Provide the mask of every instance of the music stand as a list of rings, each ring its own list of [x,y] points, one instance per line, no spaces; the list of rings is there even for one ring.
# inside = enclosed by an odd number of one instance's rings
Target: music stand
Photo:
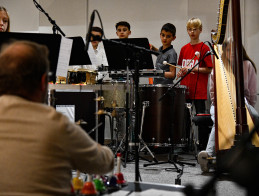
[[[30,41],[47,46],[47,47],[49,51],[50,71],[51,75],[49,77],[49,81],[53,81],[55,84],[56,78],[57,64],[58,64],[60,48],[61,40],[62,39],[61,35],[57,34],[53,34],[33,33],[20,33],[6,32],[2,32],[0,38],[0,45],[5,44],[7,44],[13,41],[22,40]],[[72,49],[70,59],[69,65],[82,65],[91,64],[91,62],[87,52],[85,52],[83,39],[80,37],[72,37],[73,41]]]
[[[127,45],[126,44],[144,48],[149,49],[149,43],[147,38],[130,38],[126,39],[119,39],[103,40],[103,43],[105,50],[109,66],[108,69],[109,71],[113,71],[126,70],[128,65],[129,69],[130,70],[134,70],[134,63],[136,59],[137,58],[133,55],[135,54],[137,49],[131,47],[127,47]],[[146,53],[146,52],[141,54],[139,65],[139,70],[144,69],[154,69],[153,61],[152,58],[151,53]],[[117,44],[112,42],[112,41],[119,42],[123,43],[122,44],[122,45]],[[124,42],[125,45],[123,45]]]
[[[49,51],[50,71],[52,74],[50,77],[50,81],[55,81],[56,79],[56,72],[59,54],[61,38],[61,35],[55,34],[51,34],[31,33],[23,33],[3,32],[5,33],[1,33],[0,40],[0,45],[9,43],[16,40],[23,40],[35,42],[46,46],[48,47]]]
[[[85,51],[85,44],[82,37],[78,36],[79,37],[68,37],[68,38],[73,40],[72,50],[71,53],[69,65],[71,66],[76,65],[90,65],[92,64],[87,51]]]

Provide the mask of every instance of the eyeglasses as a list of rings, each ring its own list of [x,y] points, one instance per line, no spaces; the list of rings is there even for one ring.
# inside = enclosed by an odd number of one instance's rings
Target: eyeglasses
[[[189,32],[193,32],[191,31],[195,32],[199,29],[193,28],[188,28],[187,31]]]

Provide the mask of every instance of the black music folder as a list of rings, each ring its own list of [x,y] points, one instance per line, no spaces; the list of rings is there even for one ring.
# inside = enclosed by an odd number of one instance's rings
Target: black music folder
[[[127,39],[111,39],[111,41],[107,40],[103,40],[103,42],[109,66],[108,67],[109,71],[126,70],[127,65],[128,65],[130,70],[136,69],[135,68],[136,59],[137,60],[139,60],[139,69],[154,69],[153,61],[152,58],[151,53],[149,53],[145,51],[140,52],[140,50],[130,46],[127,46],[111,42],[113,41],[125,43],[130,45],[134,45],[138,47],[142,47],[148,49],[150,49],[149,44],[149,42],[147,38],[129,38]]]
[[[0,46],[5,43],[8,43],[12,41],[19,40],[25,40],[34,42],[47,46],[49,50],[50,72],[51,74],[49,78],[49,81],[53,81],[55,83],[56,79],[56,75],[58,63],[60,59],[61,42],[62,36],[58,34],[54,34],[32,33],[18,33],[8,32],[4,32],[0,34]],[[83,39],[80,37],[73,37],[69,39],[73,40],[71,53],[69,57],[69,65],[84,65],[91,64],[91,62],[87,52],[85,52]]]
[[[85,51],[85,44],[83,40],[83,38],[78,36],[79,37],[68,37],[68,38],[73,40],[72,50],[71,53],[69,65],[71,66],[76,65],[90,65],[92,64],[87,51]]]
[[[61,35],[55,34],[49,34],[29,33],[16,33],[10,32],[12,33],[1,33],[0,38],[0,45],[5,44],[3,43],[8,43],[12,41],[19,40],[23,40],[35,42],[47,46],[49,50],[50,72],[51,72],[50,81],[55,81],[56,79],[56,72],[59,54],[61,38]]]

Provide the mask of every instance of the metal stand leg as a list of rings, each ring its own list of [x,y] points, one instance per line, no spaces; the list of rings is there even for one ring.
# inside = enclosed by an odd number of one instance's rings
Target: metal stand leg
[[[141,121],[140,134],[138,135],[139,141],[139,146],[138,151],[140,151],[140,147],[141,143],[144,147],[143,146],[142,151],[143,149],[147,149],[148,153],[149,152],[153,159],[156,163],[158,162],[154,155],[153,154],[146,144],[142,138],[143,126],[145,111],[146,107],[150,106],[149,105],[149,101],[144,101],[143,104],[142,116]],[[118,147],[115,153],[116,155],[118,151],[121,150],[123,151],[124,149],[122,148],[124,141],[125,143],[126,138],[126,134],[125,134]],[[151,162],[151,161],[147,159],[140,156],[138,157],[149,162]]]
[[[157,160],[151,151],[146,144],[142,138],[143,127],[145,112],[145,110],[148,106],[149,108],[149,101],[143,101],[142,104],[143,102],[142,116],[141,121],[141,125],[139,137],[140,144],[144,145],[145,146],[141,149],[144,150],[142,149],[147,149],[147,150],[152,157],[153,159],[157,164],[158,161]],[[139,152],[140,150],[140,145],[139,147]]]
[[[190,132],[190,136],[189,136],[191,144],[190,142],[190,149],[193,150],[194,150],[195,158],[198,158],[196,157],[197,155],[197,143],[198,141],[195,135],[193,127],[194,126],[193,121],[192,105],[191,103],[187,103],[186,106],[188,108],[190,116],[191,125],[190,130],[191,128]]]

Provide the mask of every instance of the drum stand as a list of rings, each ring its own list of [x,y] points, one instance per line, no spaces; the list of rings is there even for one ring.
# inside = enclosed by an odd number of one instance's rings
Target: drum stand
[[[147,145],[142,138],[143,126],[144,118],[145,114],[145,110],[148,106],[149,108],[149,101],[145,101],[141,102],[143,103],[142,115],[141,122],[140,134],[138,135],[140,143],[141,144],[145,146],[140,150],[140,149],[139,147],[139,151],[141,151],[145,149],[147,149],[147,150],[152,157],[155,162],[158,163],[157,159],[155,157],[151,151],[148,147]]]

